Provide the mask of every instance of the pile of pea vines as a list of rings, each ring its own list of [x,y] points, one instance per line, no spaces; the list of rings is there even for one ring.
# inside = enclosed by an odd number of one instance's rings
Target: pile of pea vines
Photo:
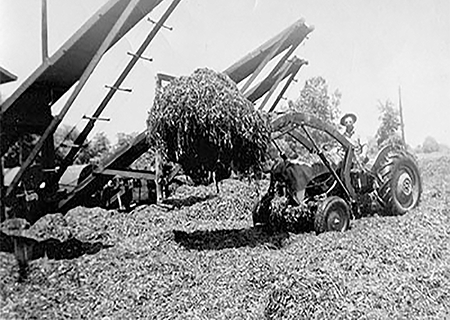
[[[151,146],[161,151],[167,161],[179,163],[182,167],[184,172],[192,178],[196,184],[205,184],[210,173],[222,169],[232,169],[240,174],[246,174],[257,170],[266,159],[267,149],[270,142],[270,125],[266,119],[242,94],[236,85],[227,75],[204,68],[196,70],[191,76],[183,76],[175,79],[165,86],[157,88],[153,105],[149,112],[147,123],[148,127],[148,138]]]

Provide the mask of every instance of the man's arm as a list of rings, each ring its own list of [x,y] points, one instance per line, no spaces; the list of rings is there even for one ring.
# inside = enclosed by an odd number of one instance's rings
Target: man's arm
[[[368,162],[368,158],[367,153],[368,155],[368,144],[367,140],[363,139],[359,136],[358,137],[358,142],[360,150],[360,154],[359,156],[361,160],[363,163],[367,163]]]

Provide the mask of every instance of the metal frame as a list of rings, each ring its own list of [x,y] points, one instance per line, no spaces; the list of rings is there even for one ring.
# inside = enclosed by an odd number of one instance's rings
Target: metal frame
[[[294,56],[291,61],[289,59],[293,53],[303,41],[307,38],[308,34],[314,30],[314,27],[307,26],[302,18],[301,19],[245,56],[227,69],[222,71],[238,84],[248,78],[241,90],[247,98],[254,103],[266,93],[263,101],[258,108],[262,110],[269,100],[282,80],[290,76],[281,93],[270,108],[268,112],[272,112],[291,83],[302,65],[308,63]],[[251,88],[249,87],[255,80],[267,64],[278,56],[284,52],[284,54],[263,81]],[[257,99],[255,95],[258,91]]]
[[[4,173],[3,156],[0,152],[0,220],[2,220],[5,216],[5,208],[4,201],[1,200],[4,198]],[[11,73],[5,69],[1,67],[0,68],[0,85],[5,83],[12,82],[17,80],[17,76]],[[1,105],[0,107],[0,146],[2,145],[2,141],[3,129],[2,125],[3,111]]]
[[[304,20],[300,19],[292,25],[254,50],[249,53],[225,70],[223,72],[229,75],[231,79],[237,83],[239,83],[252,74],[264,60],[267,55],[270,54],[271,50],[281,42],[281,45],[272,57],[275,57],[292,46],[298,47],[297,46],[306,39],[307,35],[314,30],[314,28],[306,25]],[[285,37],[286,33],[290,36]]]
[[[311,115],[303,113],[297,112],[290,112],[285,114],[284,114],[273,120],[272,127],[274,131],[278,131],[287,126],[292,125],[303,125],[326,132],[334,138],[346,149],[353,148],[351,144],[337,129],[330,125]]]
[[[111,0],[93,17],[51,57],[47,59],[43,48],[44,63],[18,89],[2,106],[2,110],[11,112],[20,107],[24,108],[24,96],[28,95],[31,89],[43,81],[48,82],[48,87],[42,87],[45,91],[46,96],[43,103],[51,115],[50,106],[57,100],[78,80],[76,87],[58,115],[46,123],[45,119],[37,125],[42,126],[42,136],[8,187],[7,194],[13,195],[15,189],[39,153],[49,146],[55,130],[68,111],[106,51],[151,10],[163,0]],[[273,110],[305,61],[294,57],[289,60],[293,52],[313,29],[305,24],[303,20],[299,20],[291,26],[253,51],[224,71],[237,83],[247,79],[243,87],[244,94],[254,103],[263,96],[266,95],[260,109],[264,106],[282,81],[286,79],[286,83],[269,111]],[[137,177],[155,179],[156,175],[151,172],[142,172],[125,169],[149,148],[145,130],[135,138],[132,143],[123,147],[107,159],[87,177],[64,199],[59,202],[57,209],[64,212],[79,203],[83,197],[103,186],[112,176]],[[152,40],[181,0],[174,0],[169,7],[145,39],[136,53],[129,53],[131,60],[114,83],[92,116],[86,117],[88,123],[79,135],[58,169],[54,174],[52,180],[56,186],[65,171],[72,163],[96,121],[102,119],[101,114],[117,90],[124,90],[119,87],[139,59],[150,60],[152,59],[141,56]],[[48,81],[53,73],[65,71],[58,64],[61,59],[67,59],[66,54],[73,47],[88,39],[91,29],[103,30],[100,26],[101,20],[109,14],[110,29],[106,29],[100,44],[95,50],[78,75],[71,70],[69,79],[63,79],[64,86],[56,88],[54,83]],[[266,78],[255,86],[250,87],[269,62],[282,54],[281,58]],[[156,85],[161,86],[163,81],[170,81],[174,77],[158,73]],[[171,173],[172,179],[178,170]],[[56,171],[54,167],[46,170]],[[114,11],[118,16],[112,17]]]
[[[54,155],[53,140],[53,134],[57,127],[65,116],[97,65],[106,51],[151,10],[163,1],[161,0],[146,1],[142,0],[111,0],[106,4],[71,38],[48,60],[45,54],[45,44],[46,28],[44,29],[46,5],[44,0],[42,4],[43,24],[43,63],[2,106],[2,112],[28,107],[21,102],[34,85],[50,77],[54,77],[54,72],[61,69],[59,61],[65,58],[66,51],[74,55],[82,43],[96,37],[102,39],[100,46],[95,50],[87,63],[77,79],[72,69],[69,73],[70,81],[65,80],[61,81],[67,84],[63,90],[68,90],[71,83],[78,80],[76,87],[58,115],[49,122],[39,140],[22,166],[7,190],[7,196],[11,195],[30,166],[41,151],[46,153],[45,158],[52,158],[50,152]],[[114,93],[130,71],[161,27],[163,23],[181,0],[174,0],[161,20],[155,26],[137,53],[132,55],[132,59],[96,112],[93,117],[89,117],[89,122],[76,140],[76,145],[81,146],[89,133],[92,129],[94,124]],[[53,178],[55,185],[71,163],[80,147],[73,146],[60,169]],[[63,93],[59,91],[55,98],[51,96],[50,107],[54,98],[58,99]],[[104,23],[109,24],[112,28],[102,27]],[[48,87],[49,92],[53,94],[53,88]],[[58,77],[64,79],[65,74]],[[115,20],[111,26],[111,19]],[[51,71],[52,67],[56,71]]]
[[[256,101],[258,100],[274,87],[276,88],[279,84],[279,83],[287,78],[287,80],[284,86],[279,95],[268,112],[272,112],[273,111],[292,82],[302,66],[307,64],[307,60],[300,59],[295,56],[290,61],[286,61],[283,67],[279,69],[276,73],[271,74],[263,80],[246,92],[245,95],[250,101]],[[262,103],[259,108],[263,110],[264,106]],[[287,66],[287,70],[285,73],[286,68]]]
[[[290,112],[279,117],[272,121],[272,127],[274,131],[279,131],[283,130],[281,134],[277,135],[274,139],[281,138],[283,135],[288,134],[305,147],[308,151],[317,153],[327,168],[344,191],[348,199],[352,204],[356,199],[356,195],[354,189],[351,184],[350,177],[350,170],[354,157],[354,148],[350,142],[336,129],[330,125],[311,115],[298,112]],[[307,127],[313,128],[327,133],[340,143],[346,152],[343,160],[343,164],[340,176],[339,176],[307,130]],[[304,133],[304,134],[296,130],[300,127]]]
[[[74,143],[76,146],[72,147],[64,159],[56,176],[57,181],[60,178],[68,166],[72,164],[80,148],[93,128],[95,123],[98,119],[105,108],[123,82],[149,45],[170,15],[175,9],[181,0],[174,0],[166,11],[152,29],[135,54],[132,55],[132,58],[115,82],[92,116],[89,117],[89,121],[76,139]]]
[[[52,121],[48,126],[43,134],[21,167],[21,168],[13,180],[7,191],[6,196],[9,196],[19,183],[24,173],[33,162],[38,154],[42,149],[49,136],[53,134],[57,127],[69,110],[75,100],[76,99],[101,59],[104,54],[112,44],[114,39],[117,37],[121,29],[137,4],[140,0],[131,0],[116,22],[111,30],[108,34],[84,71],[77,85],[60,112]]]
[[[307,61],[299,59],[296,57],[294,57],[294,62],[291,63],[291,68],[293,68],[293,70],[286,73],[290,76],[289,77],[284,86],[268,111],[268,112],[272,112],[274,110],[292,82],[295,81],[295,77],[298,72],[302,66],[307,64]]]

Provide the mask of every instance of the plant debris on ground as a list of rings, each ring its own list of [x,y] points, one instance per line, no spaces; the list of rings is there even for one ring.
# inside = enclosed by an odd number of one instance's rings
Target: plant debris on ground
[[[41,226],[41,237],[54,233],[87,241],[99,241],[112,245],[96,253],[72,259],[55,260],[45,257],[31,261],[27,281],[17,283],[17,265],[13,254],[0,252],[0,319],[11,319],[447,319],[450,314],[450,155],[418,158],[425,187],[419,207],[402,216],[390,217],[374,216],[352,221],[351,229],[343,233],[331,232],[316,236],[314,232],[266,234],[252,228],[251,211],[254,202],[264,190],[258,190],[255,184],[231,179],[222,181],[221,192],[217,194],[213,186],[181,186],[165,206],[140,206],[130,213],[78,207],[69,212],[58,224],[60,229]]]

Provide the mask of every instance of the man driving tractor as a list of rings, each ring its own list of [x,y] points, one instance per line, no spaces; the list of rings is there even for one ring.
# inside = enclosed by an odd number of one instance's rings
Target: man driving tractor
[[[352,218],[358,218],[374,212],[384,215],[398,215],[403,214],[418,204],[422,190],[420,174],[416,160],[407,150],[395,146],[387,145],[379,151],[372,164],[368,166],[367,146],[355,131],[354,124],[357,118],[354,114],[344,114],[339,123],[346,128],[339,132],[336,127],[309,114],[297,112],[292,112],[280,116],[272,121],[273,132],[283,132],[271,141],[278,150],[277,162],[271,167],[270,184],[268,191],[256,202],[252,211],[254,226],[283,228],[283,211],[289,218],[292,213],[304,220],[302,224],[312,225],[316,233],[328,231],[343,231],[347,229]],[[318,157],[320,161],[313,160],[311,164],[303,163],[288,158],[277,144],[275,139],[288,135],[302,145],[308,153]],[[327,134],[330,138],[319,144],[311,134],[311,129]],[[272,202],[278,196],[288,198],[280,212],[279,202]]]
[[[312,165],[294,160],[289,159],[282,153],[281,158],[273,165],[272,169],[271,180],[274,181],[284,182],[289,196],[294,203],[300,205],[304,198],[306,186],[313,178],[326,169],[322,164],[316,163]],[[357,163],[362,166],[368,162],[367,151],[367,144],[363,142],[360,136],[355,130],[355,123],[357,119],[356,115],[352,113],[346,113],[340,120],[340,124],[345,127],[341,134],[353,145],[356,157]],[[333,161],[335,166],[338,167],[340,162],[344,159],[345,151],[342,147],[335,147],[327,153]]]
[[[359,161],[364,164],[368,162],[367,151],[367,143],[362,143],[364,142],[356,131],[354,125],[357,120],[357,116],[352,113],[347,113],[341,118],[340,123],[345,128],[342,134],[353,146],[355,151],[355,155],[357,156]]]

